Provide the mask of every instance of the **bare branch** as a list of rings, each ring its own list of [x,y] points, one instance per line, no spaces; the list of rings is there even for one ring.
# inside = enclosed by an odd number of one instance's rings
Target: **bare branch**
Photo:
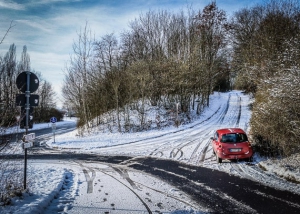
[[[10,23],[10,26],[9,27],[2,38],[0,42],[1,45],[2,43],[10,31],[15,25],[15,23],[14,25],[12,20]]]

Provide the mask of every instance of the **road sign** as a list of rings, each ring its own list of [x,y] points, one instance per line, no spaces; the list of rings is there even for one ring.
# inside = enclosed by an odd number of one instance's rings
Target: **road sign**
[[[26,102],[26,95],[24,94],[16,94],[16,105],[19,106],[25,106]],[[29,102],[30,106],[38,106],[39,102],[39,95],[33,94],[31,94],[29,98]]]
[[[22,139],[24,141],[22,142],[26,142],[33,141],[35,138],[35,133],[29,133],[31,134],[24,135]]]
[[[27,72],[25,71],[21,73],[17,76],[16,83],[17,87],[21,92],[25,93],[27,89]],[[30,72],[30,80],[29,89],[30,93],[32,93],[36,91],[38,89],[39,85],[39,80],[37,76],[34,73]]]
[[[28,148],[33,147],[33,142],[27,142],[22,144],[23,149],[27,149]]]
[[[56,123],[57,122],[57,118],[55,117],[51,117],[50,120],[51,123]]]
[[[21,115],[22,115],[26,114],[26,110],[24,106],[21,106]],[[33,106],[32,108],[31,106],[29,110],[29,115],[32,115],[34,110]]]

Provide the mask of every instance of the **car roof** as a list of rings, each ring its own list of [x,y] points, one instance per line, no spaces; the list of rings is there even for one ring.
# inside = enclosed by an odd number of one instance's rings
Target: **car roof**
[[[224,134],[233,133],[241,133],[245,134],[245,133],[242,129],[238,128],[228,128],[224,129],[221,129],[217,130],[218,133],[222,135]]]

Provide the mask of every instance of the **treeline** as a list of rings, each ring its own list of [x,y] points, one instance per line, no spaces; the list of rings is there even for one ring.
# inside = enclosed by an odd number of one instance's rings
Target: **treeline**
[[[187,12],[171,13],[167,11],[149,12],[140,16],[130,23],[130,29],[117,37],[113,34],[106,35],[98,40],[93,37],[91,31],[87,26],[78,33],[78,39],[73,46],[74,53],[71,58],[71,62],[66,68],[63,90],[63,95],[68,106],[78,114],[80,127],[90,128],[103,122],[101,115],[112,110],[117,110],[115,121],[120,131],[129,130],[122,127],[120,121],[125,119],[127,126],[134,122],[130,120],[129,110],[135,110],[139,112],[141,129],[145,123],[145,102],[150,101],[153,106],[162,106],[166,108],[175,108],[177,102],[181,113],[188,115],[195,106],[198,114],[209,104],[209,96],[214,90],[225,91],[235,88],[252,94],[255,98],[255,102],[252,107],[253,111],[251,122],[251,135],[261,151],[274,154],[288,155],[295,152],[299,152],[300,122],[300,81],[299,77],[300,47],[300,23],[299,0],[269,0],[263,4],[239,10],[229,20],[223,10],[219,9],[215,2],[208,4],[203,10],[196,12],[191,9]],[[138,106],[133,104],[139,102]]]
[[[120,131],[125,131],[120,122],[122,119],[130,127],[133,123],[129,116],[129,110],[135,110],[139,112],[140,128],[145,128],[145,102],[150,101],[152,106],[161,106],[174,109],[177,102],[181,113],[188,115],[194,106],[199,115],[204,107],[209,105],[209,96],[214,89],[226,91],[230,88],[228,53],[225,51],[228,44],[228,25],[225,12],[219,9],[214,2],[205,7],[202,11],[196,12],[190,9],[188,14],[181,12],[175,14],[167,11],[149,12],[140,16],[130,23],[130,29],[117,38],[114,34],[105,35],[99,40],[94,39],[88,25],[78,33],[78,39],[73,46],[74,53],[69,64],[66,69],[63,91],[63,95],[67,104],[78,113],[79,121],[79,126],[89,128],[102,122],[101,115],[113,109],[117,111],[116,123]],[[132,105],[138,101],[139,105]]]
[[[19,61],[17,61],[16,51],[16,47],[13,43],[7,52],[4,56],[0,56],[0,127],[4,128],[9,126],[18,125],[17,117],[23,117],[25,113],[21,114],[21,107],[17,107],[15,101],[16,95],[21,93],[17,88],[16,83],[16,79],[19,74],[24,71],[30,71],[35,73],[39,77],[40,83],[38,90],[34,93],[39,95],[39,106],[34,108],[34,112],[33,117],[35,122],[48,122],[52,116],[56,116],[60,119],[62,114],[57,110],[55,109],[55,105],[54,101],[55,93],[51,85],[48,81],[44,80],[41,73],[36,72],[31,68],[30,63],[30,57],[27,52],[27,48],[25,45],[24,47]]]
[[[232,25],[233,45],[233,55],[232,68],[237,71],[236,86],[254,94],[255,98],[251,123],[252,134],[261,151],[271,155],[288,155],[300,151],[300,70],[299,66],[300,62],[300,14],[299,1],[286,0],[280,1],[271,0],[266,4],[238,11],[234,16]]]

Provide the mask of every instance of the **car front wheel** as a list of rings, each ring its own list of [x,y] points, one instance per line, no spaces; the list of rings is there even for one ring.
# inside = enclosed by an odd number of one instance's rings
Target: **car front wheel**
[[[218,157],[217,153],[216,156],[217,163],[222,163],[222,158]]]

